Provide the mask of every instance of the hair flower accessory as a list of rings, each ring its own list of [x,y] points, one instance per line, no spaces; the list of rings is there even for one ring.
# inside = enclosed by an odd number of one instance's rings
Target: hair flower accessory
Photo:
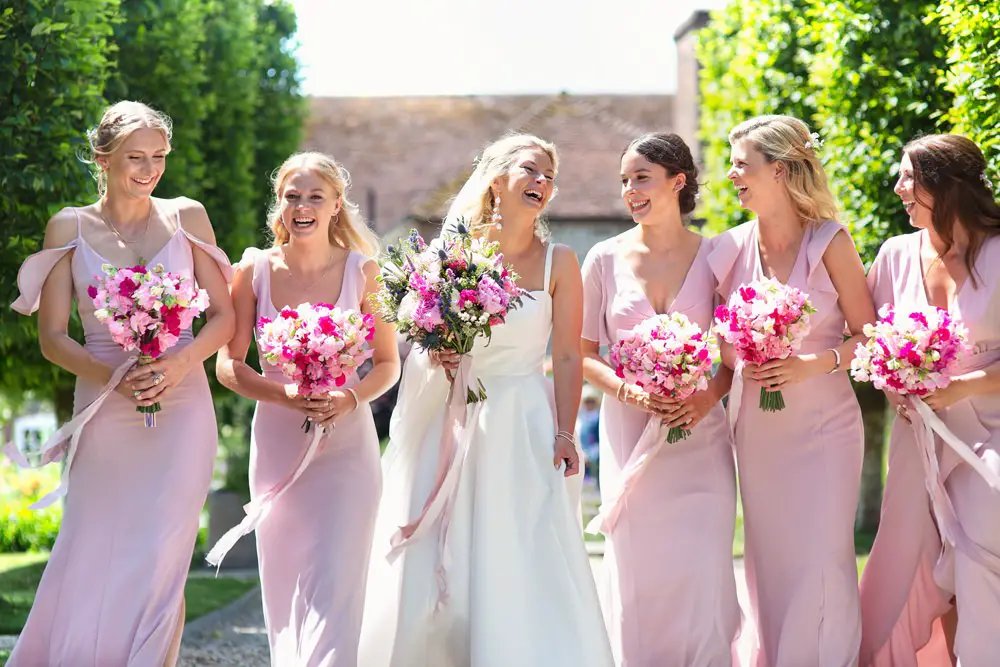
[[[983,184],[987,189],[991,190],[993,189],[993,185],[991,181],[988,177],[985,170],[980,174],[980,179]]]
[[[804,143],[805,148],[813,150],[820,149],[823,147],[824,143],[819,134],[815,132],[811,132],[809,136],[811,138]]]

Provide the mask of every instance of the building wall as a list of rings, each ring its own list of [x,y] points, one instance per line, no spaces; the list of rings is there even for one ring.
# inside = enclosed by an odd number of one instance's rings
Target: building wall
[[[581,262],[596,243],[619,234],[634,226],[630,219],[608,219],[606,220],[591,220],[583,221],[563,220],[549,221],[553,240],[571,247],[576,253]]]
[[[706,25],[709,17],[708,13],[698,9],[675,33],[677,56],[677,89],[673,102],[674,131],[681,136],[690,147],[696,164],[701,165],[701,150],[698,138],[699,126],[698,120],[699,110],[699,87],[698,74],[699,66],[696,55],[697,31]]]

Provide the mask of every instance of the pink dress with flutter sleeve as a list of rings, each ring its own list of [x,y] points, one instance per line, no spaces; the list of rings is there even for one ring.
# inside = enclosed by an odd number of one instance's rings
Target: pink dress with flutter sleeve
[[[212,477],[217,443],[217,428],[211,393],[203,367],[198,363],[161,403],[155,428],[145,428],[143,416],[123,397],[84,379],[77,379],[74,410],[80,439],[73,447],[66,441],[45,443],[45,460],[71,459],[63,522],[26,623],[7,664],[11,667],[158,667],[174,664],[184,621],[184,588],[203,507]],[[106,262],[87,242],[79,232],[68,246],[42,251],[26,259],[17,276],[21,296],[12,307],[26,315],[37,310],[42,287],[51,270],[67,254],[71,255],[74,296],[85,332],[85,349],[98,359],[125,372],[129,359],[94,315],[94,306],[86,291]],[[217,262],[228,281],[233,270],[221,249],[198,240],[181,228],[175,200],[155,200],[166,218],[177,226],[173,236],[149,263],[162,263],[168,271],[194,275],[193,248],[199,247]],[[183,332],[177,347],[191,343],[191,330]]]

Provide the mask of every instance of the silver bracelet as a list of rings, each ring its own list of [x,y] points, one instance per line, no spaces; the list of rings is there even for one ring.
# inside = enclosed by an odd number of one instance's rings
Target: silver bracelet
[[[572,434],[566,431],[558,431],[556,435],[557,438],[562,438],[566,440],[575,446],[575,439]]]
[[[357,392],[352,388],[348,388],[347,391],[352,395],[355,400],[354,410],[357,410],[360,406],[360,402]]]
[[[829,351],[833,352],[835,356],[835,366],[826,374],[832,374],[840,370],[841,361],[841,357],[839,351],[835,348],[829,348]]]

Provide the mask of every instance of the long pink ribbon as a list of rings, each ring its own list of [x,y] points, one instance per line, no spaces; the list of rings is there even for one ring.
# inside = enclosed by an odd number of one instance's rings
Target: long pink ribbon
[[[994,572],[1000,572],[1000,557],[985,550],[968,536],[960,522],[942,477],[935,446],[935,434],[978,473],[992,489],[1000,493],[1000,479],[975,453],[971,448],[955,435],[933,411],[920,398],[909,396],[909,404],[916,412],[913,425],[925,471],[925,480],[939,528],[946,540],[971,558]]]
[[[11,442],[4,446],[5,453],[22,468],[37,468],[61,459],[63,455],[62,445],[68,438],[69,444],[65,451],[66,462],[62,472],[59,486],[31,505],[30,509],[44,509],[66,495],[69,484],[69,476],[83,430],[86,425],[94,416],[111,393],[115,390],[122,379],[137,361],[137,356],[131,356],[114,370],[109,382],[101,390],[98,396],[85,408],[59,428],[40,448],[41,460],[37,465],[32,465],[17,448],[16,443]]]
[[[465,354],[460,362],[457,374],[449,390],[444,425],[439,447],[439,457],[434,485],[419,515],[410,523],[399,528],[390,540],[391,549],[387,555],[389,563],[395,562],[405,549],[431,532],[436,525],[438,529],[438,564],[436,574],[440,596],[435,608],[440,608],[448,600],[447,570],[450,563],[447,550],[447,536],[460,479],[482,403],[478,402],[471,404],[471,412],[466,402],[468,390],[472,385],[472,360]]]
[[[321,441],[326,429],[314,424],[312,435],[308,445],[296,468],[285,479],[245,505],[244,510],[246,515],[242,521],[224,534],[205,556],[208,563],[219,568],[225,556],[242,537],[255,530],[268,515],[274,505],[287,490],[303,473],[314,459],[319,449]]]
[[[738,357],[733,371],[734,375],[728,395],[728,402],[727,419],[731,436],[735,443],[735,428],[742,400],[743,387],[744,385],[743,372],[747,363],[742,359]]]
[[[666,441],[667,437],[666,428],[658,417],[650,415],[643,432],[629,456],[623,469],[617,492],[610,494],[609,500],[602,503],[596,516],[588,524],[584,532],[595,534],[602,532],[606,535],[610,535],[614,529],[623,510],[625,501],[650,463],[655,457]]]

